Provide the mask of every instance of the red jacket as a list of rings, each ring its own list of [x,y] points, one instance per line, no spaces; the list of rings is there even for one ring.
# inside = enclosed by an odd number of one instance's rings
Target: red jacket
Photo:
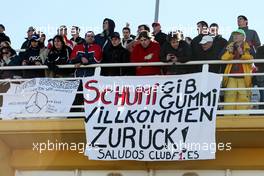
[[[101,47],[97,44],[93,43],[95,44],[89,44],[88,47],[88,52],[94,52],[94,63],[100,63],[102,59],[102,52]],[[72,60],[76,59],[77,56],[79,52],[80,52],[84,53],[85,51],[85,45],[83,44],[79,44],[74,47],[70,57],[70,60]]]
[[[140,43],[135,46],[131,55],[131,62],[160,62],[160,47],[159,43],[155,42],[156,41],[151,41],[148,47],[144,49]],[[137,67],[136,70],[136,75],[160,75],[161,73],[160,67]]]
[[[70,39],[69,41],[66,35],[64,36],[63,36],[65,44],[72,49],[73,49],[74,45],[74,44]]]

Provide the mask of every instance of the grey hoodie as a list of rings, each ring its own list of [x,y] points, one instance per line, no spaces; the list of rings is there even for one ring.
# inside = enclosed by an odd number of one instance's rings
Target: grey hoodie
[[[261,43],[258,35],[256,31],[254,30],[248,29],[248,27],[241,27],[238,29],[243,29],[246,34],[246,40],[249,44],[249,45],[254,47],[255,51],[261,44]],[[232,41],[232,34],[229,39],[229,42]]]

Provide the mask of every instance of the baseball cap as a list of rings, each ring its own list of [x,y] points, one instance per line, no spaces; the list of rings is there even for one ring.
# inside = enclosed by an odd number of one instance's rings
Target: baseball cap
[[[35,28],[31,26],[29,27],[27,32],[34,31],[35,31]]]
[[[31,41],[39,41],[40,37],[38,36],[40,35],[34,34],[31,39]]]
[[[239,33],[237,34],[241,34],[245,36],[246,36],[246,34],[243,29],[237,29],[237,30],[232,32],[232,35],[236,34]]]
[[[202,41],[201,39],[200,44],[206,44],[208,42],[213,42],[213,37],[208,35],[204,36],[203,35]]]
[[[113,32],[112,36],[111,34],[111,40],[112,38],[116,38],[120,39],[120,34],[117,32]]]

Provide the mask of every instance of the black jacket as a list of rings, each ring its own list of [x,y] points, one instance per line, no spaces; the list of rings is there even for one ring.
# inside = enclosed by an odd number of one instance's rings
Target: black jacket
[[[4,41],[9,41],[7,42],[11,43],[10,38],[6,35],[4,34],[6,33],[0,33],[0,43]]]
[[[46,60],[45,63],[49,68],[49,70],[53,71],[56,74],[62,75],[70,73],[74,72],[73,71],[72,69],[59,69],[57,65],[63,65],[67,64],[71,53],[71,51],[70,47],[67,46],[65,49],[59,50],[51,49],[49,52]]]
[[[30,39],[26,38],[26,39],[25,43],[24,41],[21,47],[21,49],[28,49],[30,46]]]
[[[264,87],[264,76],[254,76],[253,79],[253,84],[258,85],[260,87]],[[260,46],[257,50],[257,51],[255,59],[264,59],[264,46]],[[255,67],[256,66],[258,71],[256,72],[260,73],[264,73],[264,63],[255,63]],[[260,90],[260,91],[264,91],[264,90]]]
[[[40,56],[40,49],[38,48],[32,48],[30,47],[23,53],[21,57],[22,57],[22,61],[25,61],[27,65],[36,65],[36,62],[41,62],[39,63],[43,64],[41,59]],[[44,70],[39,70],[33,69],[35,70],[24,70],[23,73],[23,77],[26,78],[30,78],[43,77],[44,75]]]
[[[84,39],[80,37],[78,37],[74,40],[73,36],[70,40],[74,42],[78,45],[79,44],[81,44],[85,43],[85,39]]]
[[[167,35],[161,31],[159,32],[155,35],[154,34],[155,38],[154,39],[159,43],[161,47],[162,47],[164,43],[165,43],[167,39]]]
[[[124,48],[123,48],[121,44],[119,44],[119,45],[115,47],[112,45],[111,44],[108,50],[109,51],[105,51],[104,50],[102,63],[128,63],[130,62],[129,57],[130,59],[130,54],[128,50]],[[131,67],[125,67],[121,68],[117,67],[112,67],[114,68],[103,68],[102,71],[102,75],[107,76],[117,76],[132,75],[133,73],[133,68]]]
[[[68,47],[67,47],[63,50],[50,50],[47,57],[45,65],[46,64],[62,65],[67,64],[69,58],[71,53],[71,49]]]
[[[192,58],[191,61],[197,61],[201,60],[201,57],[203,53],[202,45],[201,47],[200,42],[201,41],[204,35],[205,34],[200,34],[194,38],[191,43],[192,54]],[[201,65],[190,65],[190,69],[191,73],[193,73],[200,72],[201,70]]]
[[[182,39],[179,44],[178,49],[174,49],[169,42],[164,43],[164,44],[161,48],[160,57],[162,62],[168,62],[167,60],[167,56],[168,54],[172,54],[174,55],[178,58],[178,62],[184,63],[190,60],[191,58],[191,49],[189,45],[184,41]],[[189,73],[190,66],[180,66],[175,65],[166,68],[166,71],[171,74],[184,74]]]
[[[7,64],[2,58],[0,61],[1,66],[21,66],[21,64],[22,62],[20,57],[15,54],[16,55],[14,55],[10,57],[10,60]],[[0,74],[1,79],[5,79],[9,78],[11,79],[15,77],[13,76],[22,76],[22,73],[19,69],[18,71],[12,70],[2,70],[1,69]]]
[[[221,35],[218,35],[214,37],[213,45],[215,46],[218,53],[224,52],[223,51],[227,45],[228,44],[227,40],[222,37]]]
[[[104,21],[106,21],[107,19],[109,26],[109,31],[107,32],[108,31],[103,31],[103,32],[96,35],[95,38],[95,43],[101,46],[101,47],[103,51],[106,50],[106,52],[109,48],[111,43],[111,38],[110,38],[114,31],[115,27],[115,22],[112,20],[108,18],[105,18]]]
[[[203,50],[199,52],[198,58],[205,61],[216,60],[221,60],[220,58],[220,54],[219,50],[217,46],[213,44],[211,48],[205,51]],[[209,66],[209,72],[220,73],[221,71],[221,65],[219,64],[212,64],[210,65]],[[202,70],[202,66],[198,65],[196,72],[201,72]]]
[[[22,60],[27,62],[27,65],[35,65],[36,62],[38,62],[42,63],[42,60],[40,58],[40,49],[38,48],[31,48],[27,49],[23,55]]]
[[[224,44],[224,42],[219,38],[215,40],[214,39],[213,45],[209,50],[205,51],[203,50],[201,45],[200,42],[205,35],[201,34],[200,34],[194,38],[191,43],[192,51],[192,61],[212,60],[220,60],[220,55],[223,49],[222,47]],[[214,64],[209,66],[209,71],[211,72],[220,73],[221,71],[221,66],[219,63],[218,65]],[[192,65],[191,71],[192,73],[201,72],[202,70],[202,65]]]
[[[256,55],[256,59],[264,59],[264,46],[262,46],[258,48],[257,51]],[[256,67],[257,66],[259,74],[260,73],[264,73],[264,63],[255,63]]]
[[[202,34],[200,34],[194,38],[191,43],[192,55],[192,59],[193,61],[198,60],[199,60],[200,53],[202,52],[202,48],[200,44],[199,44],[202,39],[204,35]]]
[[[29,49],[30,45],[30,39],[26,38],[26,39],[25,43],[24,41],[21,47],[21,49],[25,49],[25,50]],[[25,56],[22,56],[26,53],[25,52],[19,52],[19,56],[22,58]]]

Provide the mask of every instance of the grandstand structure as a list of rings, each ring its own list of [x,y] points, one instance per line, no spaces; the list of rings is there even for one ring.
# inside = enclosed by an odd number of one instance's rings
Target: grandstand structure
[[[204,176],[214,175],[215,176],[243,176],[247,175],[258,176],[264,176],[264,110],[256,108],[261,102],[249,102],[255,109],[240,111],[231,110],[227,111],[221,109],[221,106],[226,105],[222,102],[218,103],[220,107],[217,113],[216,128],[216,139],[217,143],[231,143],[231,151],[216,151],[216,159],[212,160],[182,161],[101,161],[90,160],[79,151],[75,150],[56,150],[39,152],[39,147],[43,141],[53,141],[66,145],[82,143],[86,143],[84,122],[83,118],[73,118],[85,116],[83,112],[73,112],[66,114],[54,114],[50,116],[43,114],[39,116],[32,116],[32,119],[26,120],[20,117],[14,120],[0,120],[0,176],[16,176],[55,175],[77,175],[81,176],[90,175],[113,175],[117,174],[127,176],[137,175],[170,176],[172,175],[181,176],[185,174]],[[197,62],[191,62],[185,64],[223,64],[226,62],[220,61],[201,61]],[[95,64],[83,67],[106,67],[121,66],[117,64]],[[150,64],[164,66],[169,64],[161,63],[150,63]],[[20,69],[32,69],[29,65],[25,67],[21,66]],[[249,90],[260,90],[264,89],[260,87],[256,87]],[[45,69],[47,66],[34,66],[32,67]],[[19,80],[1,80],[2,83],[8,81],[14,82]],[[263,76],[264,73],[254,73],[255,76]],[[137,64],[129,64],[129,66],[137,66]],[[0,69],[15,69],[6,67]],[[64,68],[72,66],[59,66]],[[262,63],[264,60],[257,60]],[[246,61],[249,62],[256,62],[258,61]],[[226,91],[223,87],[221,90]]]

